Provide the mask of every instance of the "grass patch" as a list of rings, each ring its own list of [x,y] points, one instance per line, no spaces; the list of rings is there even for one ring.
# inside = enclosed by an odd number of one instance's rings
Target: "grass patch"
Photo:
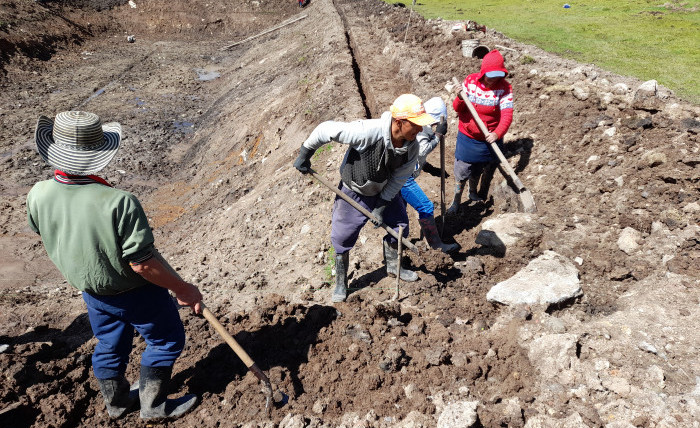
[[[324,271],[326,280],[329,284],[332,283],[332,280],[335,274],[335,249],[331,246],[327,251],[327,257],[328,261],[324,267]]]
[[[522,55],[524,56],[520,57],[520,63],[524,65],[531,64],[535,63],[536,62],[534,58],[528,55]]]
[[[332,149],[332,145],[331,143],[327,143],[316,150],[312,156],[312,160],[315,161],[321,157],[324,153],[329,153]]]
[[[630,75],[643,80],[654,79],[680,96],[696,103],[700,102],[700,75],[698,69],[700,55],[700,0],[676,1],[642,0],[585,0],[569,2],[570,8],[563,8],[564,0],[488,0],[484,2],[466,2],[462,0],[434,0],[426,3],[417,3],[414,11],[428,18],[440,17],[450,20],[472,20],[503,33],[509,37],[583,63],[592,63],[619,74]]]

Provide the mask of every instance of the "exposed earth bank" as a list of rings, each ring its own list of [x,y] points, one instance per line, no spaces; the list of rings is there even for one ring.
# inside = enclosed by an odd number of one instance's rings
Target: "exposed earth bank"
[[[13,0],[0,5],[0,169],[6,178],[0,184],[0,372],[0,427],[147,426],[134,411],[118,422],[109,420],[90,366],[94,343],[81,296],[65,283],[26,224],[25,196],[33,184],[52,175],[34,149],[33,132],[37,117],[71,109],[89,110],[124,127],[122,149],[103,175],[110,183],[137,194],[149,215],[159,249],[184,278],[199,285],[211,310],[289,400],[266,416],[258,382],[205,320],[181,309],[189,344],[175,366],[173,392],[193,392],[202,402],[185,417],[161,425],[177,427],[633,427],[700,427],[699,296],[700,107],[680,100],[668,89],[569,61],[513,41],[494,30],[469,31],[455,22],[423,19],[407,9],[371,0],[315,0],[301,10],[293,0],[227,1]],[[537,202],[536,214],[520,213],[517,197],[497,172],[488,202],[462,205],[459,215],[445,219],[444,240],[461,244],[461,252],[451,257],[430,250],[409,257],[421,280],[401,285],[399,301],[391,301],[397,282],[384,274],[380,231],[366,227],[352,253],[348,302],[331,306],[330,222],[333,193],[291,167],[301,143],[320,121],[378,117],[400,93],[413,92],[424,99],[442,95],[451,117],[446,143],[447,203],[451,201],[453,157],[457,123],[445,85],[479,69],[479,59],[462,56],[461,41],[472,37],[504,53],[515,95],[515,120],[506,138],[505,155]],[[572,268],[581,291],[558,303],[502,304],[486,299],[492,287],[526,271],[531,261],[552,254]],[[319,150],[312,167],[335,184],[344,149],[337,145]],[[418,181],[440,211],[440,160],[436,150]],[[127,377],[136,381],[143,341],[137,337]],[[415,211],[409,211],[412,242],[423,248]],[[288,22],[281,28],[246,42],[249,37]]]

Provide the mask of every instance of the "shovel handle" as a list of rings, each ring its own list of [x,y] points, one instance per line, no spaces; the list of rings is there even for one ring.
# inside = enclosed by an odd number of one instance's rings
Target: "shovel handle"
[[[491,143],[491,147],[499,159],[501,164],[508,174],[519,191],[522,191],[525,187],[516,174],[496,143]],[[465,103],[480,130],[485,136],[490,133],[476,111],[473,105],[470,101],[464,87],[460,91],[461,98]],[[461,85],[457,79],[453,77],[453,83],[461,87]]]
[[[316,172],[312,169],[310,169],[310,174],[317,180],[363,214],[367,217],[371,219],[373,218],[372,214],[358,203],[349,197],[334,186],[333,186]],[[399,236],[394,230],[382,222],[381,228],[382,227],[391,235],[398,240]],[[410,241],[406,241],[402,244],[416,253],[419,253],[418,249]]]

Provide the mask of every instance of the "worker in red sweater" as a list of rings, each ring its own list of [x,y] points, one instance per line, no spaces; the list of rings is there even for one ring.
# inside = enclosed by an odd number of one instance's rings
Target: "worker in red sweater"
[[[482,202],[487,195],[490,182],[498,162],[498,158],[490,148],[490,143],[496,143],[501,149],[503,142],[503,138],[511,124],[513,116],[513,97],[511,85],[504,78],[509,74],[504,65],[504,59],[497,49],[486,54],[482,61],[480,72],[468,75],[463,82],[463,88],[455,88],[456,91],[465,90],[472,104],[489,131],[488,136],[482,133],[459,92],[453,103],[453,108],[457,112],[459,119],[454,168],[455,180],[454,200],[447,213],[454,214],[458,212],[465,183],[469,180],[469,200]],[[481,193],[477,188],[481,177]]]

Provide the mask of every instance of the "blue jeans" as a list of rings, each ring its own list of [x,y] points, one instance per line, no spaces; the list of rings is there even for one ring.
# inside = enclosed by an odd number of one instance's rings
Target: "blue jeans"
[[[93,332],[98,341],[92,357],[93,370],[97,379],[110,379],[123,375],[128,364],[135,329],[143,337],[147,345],[141,359],[141,365],[153,367],[171,367],[183,350],[185,342],[184,328],[177,309],[167,289],[151,284],[118,295],[102,296],[82,292],[83,298],[87,305],[88,315]]]
[[[366,216],[337,195],[333,209],[331,231],[331,242],[337,255],[343,254],[349,251],[355,244],[362,228],[368,220]],[[405,203],[399,192],[385,209],[383,219],[385,224],[393,229],[398,233],[399,226],[403,224],[403,238],[408,237],[409,231]],[[381,196],[367,196],[358,194],[345,186],[341,182],[339,186],[340,190],[371,213]],[[395,243],[398,241],[392,236],[388,234],[383,239],[390,243]]]
[[[420,219],[424,218],[433,217],[434,213],[434,205],[416,182],[413,177],[409,177],[405,184],[401,190],[401,194],[404,200],[418,212]]]

